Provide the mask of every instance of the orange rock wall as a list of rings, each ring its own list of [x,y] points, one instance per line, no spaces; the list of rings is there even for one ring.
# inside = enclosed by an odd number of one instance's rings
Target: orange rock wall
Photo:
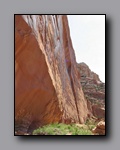
[[[16,130],[21,130],[26,132],[35,128],[42,125],[54,122],[61,122],[68,123],[73,122],[80,123],[84,123],[87,117],[88,111],[86,102],[81,86],[79,82],[79,73],[77,69],[74,51],[72,45],[67,18],[65,15],[15,15],[15,122]]]

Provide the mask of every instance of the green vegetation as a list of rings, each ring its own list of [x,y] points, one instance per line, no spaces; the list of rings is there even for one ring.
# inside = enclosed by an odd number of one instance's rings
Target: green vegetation
[[[93,128],[95,128],[98,122],[96,121],[94,120],[96,119],[87,119],[85,125],[87,125],[88,129],[92,131]]]
[[[34,130],[32,134],[35,135],[93,135],[90,129],[94,128],[91,126],[89,129],[87,126],[87,129],[85,125],[85,128],[83,124],[83,126],[78,126],[75,124],[69,124],[69,125],[61,123],[57,124],[59,123],[56,123],[52,124],[46,125],[35,130]]]
[[[88,126],[91,125],[95,125],[96,127],[97,123],[95,119],[89,118],[91,119],[87,119],[85,124]]]

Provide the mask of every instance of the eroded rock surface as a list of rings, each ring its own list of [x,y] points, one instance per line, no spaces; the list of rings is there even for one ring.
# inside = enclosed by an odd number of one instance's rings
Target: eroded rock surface
[[[93,116],[92,115],[98,118],[105,118],[105,83],[101,82],[98,75],[90,70],[90,68],[84,63],[80,63],[78,64],[77,65],[78,69],[80,73],[81,78],[80,79],[81,84],[86,98],[88,100],[87,105],[88,103],[89,116]]]
[[[94,134],[103,135],[105,135],[105,122],[104,121],[100,121],[97,125],[92,131]]]
[[[84,123],[86,120],[88,114],[87,103],[84,97],[81,85],[78,81],[80,80],[80,76],[78,71],[73,48],[70,36],[68,23],[66,15],[15,15],[15,123],[16,131],[29,132],[38,127],[49,123],[58,122],[68,123],[72,122],[79,123]]]

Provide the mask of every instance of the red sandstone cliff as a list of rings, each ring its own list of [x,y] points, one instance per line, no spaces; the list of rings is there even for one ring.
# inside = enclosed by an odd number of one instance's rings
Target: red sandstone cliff
[[[87,105],[80,83],[78,82],[80,77],[77,68],[74,51],[72,45],[67,18],[65,15],[15,15],[15,124],[16,130],[20,130],[26,132],[30,131],[39,126],[50,123],[55,122],[60,122],[69,123],[73,122],[78,123],[85,123],[88,113]]]

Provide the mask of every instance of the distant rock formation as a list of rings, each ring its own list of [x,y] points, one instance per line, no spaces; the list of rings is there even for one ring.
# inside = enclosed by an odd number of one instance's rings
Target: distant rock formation
[[[51,123],[56,122],[70,123],[72,122],[79,123],[83,123],[86,121],[88,114],[87,101],[85,100],[81,85],[79,81],[80,77],[77,67],[75,56],[70,36],[68,23],[66,15],[15,15],[15,130],[27,133],[40,126]]]
[[[98,118],[105,118],[105,83],[101,82],[98,75],[90,70],[88,66],[84,63],[80,63],[78,64],[77,65],[78,69],[80,73],[81,78],[80,79],[80,80],[82,87],[83,90],[86,98],[88,100],[88,104],[89,114],[90,116],[93,115]]]

